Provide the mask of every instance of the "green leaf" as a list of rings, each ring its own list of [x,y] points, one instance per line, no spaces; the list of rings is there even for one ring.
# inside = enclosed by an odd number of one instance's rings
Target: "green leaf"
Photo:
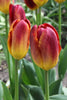
[[[6,36],[4,35],[0,35],[0,38],[3,48],[6,58],[7,59],[8,58],[7,53],[7,47]]]
[[[0,80],[0,100],[3,100],[3,90],[2,85]]]
[[[29,80],[30,83],[29,84],[35,85],[39,85],[37,77],[35,71],[33,64],[33,63],[30,62],[24,59],[23,60],[24,69],[27,79],[28,80]],[[21,79],[23,79],[26,84],[27,84],[27,81],[26,82],[23,75],[22,74],[23,78]]]
[[[67,100],[67,96],[63,95],[53,95],[55,96],[50,96],[50,100]]]
[[[49,92],[50,96],[53,95],[58,94],[61,81],[60,79],[52,83],[49,87]]]
[[[23,85],[21,85],[22,88],[25,96],[23,100],[33,100],[33,99],[28,88],[27,88]],[[21,100],[22,100],[22,99],[21,98]]]
[[[55,80],[56,74],[55,69],[52,69],[48,71],[49,75],[48,73],[49,77],[49,84],[53,83]]]
[[[58,69],[59,75],[59,77],[63,79],[67,69],[67,44],[64,49],[60,58]]]
[[[12,97],[10,93],[8,88],[6,86],[4,82],[0,81],[0,85],[1,87],[0,88],[2,91],[0,99],[1,98],[0,100],[2,99],[3,100],[12,100]]]
[[[36,86],[29,85],[28,87],[32,96],[34,99],[35,100],[44,100],[44,95],[42,89],[40,87]]]
[[[41,87],[43,90],[44,92],[45,88],[45,71],[36,65],[33,60],[32,57],[31,58],[36,72],[37,77]],[[30,47],[29,49],[29,55],[31,56]]]
[[[15,87],[15,76],[14,78],[15,74],[15,60],[9,53],[8,51],[8,63],[7,61],[8,65],[9,73],[10,85],[10,89],[12,96],[13,97],[14,97]]]

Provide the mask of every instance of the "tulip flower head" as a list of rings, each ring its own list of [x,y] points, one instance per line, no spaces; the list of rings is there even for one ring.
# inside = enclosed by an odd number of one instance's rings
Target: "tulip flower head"
[[[9,10],[10,0],[0,0],[0,11],[1,11],[6,14],[10,13],[9,12]]]
[[[30,23],[27,19],[23,20],[18,19],[16,20],[11,24],[8,36],[7,46],[8,44],[8,50],[12,56],[16,59],[22,59],[26,54],[28,50],[29,46],[29,42],[30,30]]]
[[[43,5],[49,1],[47,0],[33,0],[35,4],[39,6],[39,7]]]
[[[31,9],[33,10],[38,8],[44,4],[48,2],[48,0],[24,0],[26,5]]]
[[[62,3],[66,0],[54,0],[59,3]]]
[[[10,4],[9,9],[9,20],[10,26],[14,20],[18,19],[23,20],[21,19],[26,19],[25,12],[23,8],[21,7],[23,6]]]
[[[37,65],[41,68],[47,70],[47,71],[52,68],[57,64],[60,51],[61,51],[61,47],[59,42],[59,38],[58,34],[56,30],[53,26],[50,25],[45,23],[46,24],[38,25],[40,26],[34,25],[33,28],[31,30],[30,39],[31,53],[33,60],[35,63]]]

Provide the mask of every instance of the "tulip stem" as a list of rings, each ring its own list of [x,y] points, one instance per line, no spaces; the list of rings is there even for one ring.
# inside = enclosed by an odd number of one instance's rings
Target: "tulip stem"
[[[7,14],[5,14],[5,25],[6,33],[6,37],[8,37],[8,25]]]
[[[41,6],[39,9],[39,25],[42,24],[41,12]]]
[[[38,26],[38,10],[36,8],[36,23]]]
[[[46,100],[49,100],[49,88],[48,75],[48,71],[45,71],[45,92]]]
[[[59,33],[60,45],[61,43],[61,4],[59,4]]]
[[[18,73],[18,68],[17,64],[18,60],[16,60],[15,73],[15,100],[19,100],[19,86]]]
[[[36,24],[38,25],[42,24],[41,12],[41,7],[38,9],[36,9]]]

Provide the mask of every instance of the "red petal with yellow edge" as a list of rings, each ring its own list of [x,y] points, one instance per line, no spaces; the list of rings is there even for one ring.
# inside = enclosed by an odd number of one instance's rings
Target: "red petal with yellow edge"
[[[38,30],[37,25],[33,26],[33,27],[31,31],[30,37],[30,41],[31,51],[32,57],[35,63],[39,66],[39,65],[42,66],[42,60],[40,51],[38,45],[37,32],[37,28]]]
[[[31,31],[30,41],[31,49],[31,54],[34,61],[38,66],[46,70],[48,70],[55,66],[57,64],[59,55],[59,52],[61,48],[59,41],[59,37],[57,32],[54,27],[50,25],[45,23],[46,24],[39,25],[38,28],[34,26],[33,27]]]
[[[16,59],[22,59],[26,54],[28,50],[29,46],[29,42],[30,30],[30,22],[26,19],[24,20],[15,20],[11,26],[10,29],[8,36],[8,49],[11,55]]]

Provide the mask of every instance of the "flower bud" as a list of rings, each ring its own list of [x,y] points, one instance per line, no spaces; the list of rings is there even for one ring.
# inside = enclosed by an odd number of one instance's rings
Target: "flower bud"
[[[44,4],[47,3],[48,0],[24,0],[26,5],[31,9],[33,10],[38,8]]]
[[[33,28],[31,30],[30,39],[31,53],[33,60],[35,63],[37,65],[41,68],[47,70],[47,71],[52,68],[57,64],[59,55],[61,48],[59,41],[59,37],[57,32],[54,27],[50,25],[45,23],[46,24],[38,25],[40,26],[34,25]]]
[[[39,7],[48,2],[48,0],[33,0],[35,4]]]
[[[18,19],[16,20],[12,23],[9,31],[7,44],[8,46],[8,50],[12,56],[16,59],[22,59],[26,54],[28,50],[29,46],[29,41],[30,31],[30,27],[31,29],[30,23],[27,19],[23,20]]]
[[[59,3],[62,3],[66,0],[54,0]]]
[[[10,13],[9,12],[9,10],[10,0],[0,0],[0,11],[1,11],[6,14]]]
[[[10,26],[14,20],[19,19],[21,20],[26,18],[24,9],[21,7],[23,6],[10,4],[9,9],[9,20]]]

